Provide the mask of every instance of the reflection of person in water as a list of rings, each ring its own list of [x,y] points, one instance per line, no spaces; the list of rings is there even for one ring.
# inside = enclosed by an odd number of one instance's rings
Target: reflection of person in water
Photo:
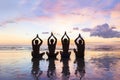
[[[84,58],[84,54],[85,46],[85,42],[83,38],[82,38],[80,34],[79,35],[75,40],[76,41],[74,41],[77,47],[77,51],[75,48],[74,51],[76,55],[76,57]]]
[[[78,58],[76,59],[77,67],[75,71],[75,72],[76,77],[79,73],[80,80],[84,77],[85,73],[85,63],[83,58]]]
[[[55,80],[56,76],[56,70],[55,63],[55,59],[51,58],[53,59],[47,59],[49,60],[49,64],[47,74],[48,78],[50,78],[50,80]]]
[[[50,37],[49,37],[47,42],[48,44],[49,53],[47,52],[46,51],[47,55],[48,55],[52,57],[56,56],[57,54],[58,56],[58,52],[55,53],[56,46],[57,42],[57,39],[53,34],[52,32]],[[53,36],[53,40],[52,38]],[[54,40],[55,40],[55,41],[54,42]]]
[[[32,58],[32,63],[33,63],[31,72],[35,80],[40,80],[38,79],[39,77],[42,73],[42,72],[39,67],[39,60],[41,59],[36,58]]]
[[[62,71],[63,77],[62,75],[63,80],[68,79],[70,75],[69,65],[69,61],[68,63],[69,59],[62,59],[63,64]]]
[[[42,45],[43,41],[39,38],[38,33],[37,35],[32,41],[32,50],[33,48],[32,54],[33,58],[38,58],[43,56],[45,54],[43,53],[39,54],[40,46]]]

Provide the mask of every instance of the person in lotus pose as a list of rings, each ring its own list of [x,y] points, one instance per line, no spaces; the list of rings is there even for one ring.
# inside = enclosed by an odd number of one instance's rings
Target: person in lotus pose
[[[49,58],[49,56],[54,57],[56,57],[58,54],[58,52],[55,53],[56,46],[57,42],[57,38],[52,34],[54,33],[51,33],[50,37],[49,37],[47,42],[48,46],[49,54],[47,51],[46,53],[48,56]],[[52,38],[53,36],[53,40]]]
[[[62,58],[70,58],[71,51],[70,53],[69,50],[70,39],[67,34],[66,32],[65,32],[61,39],[62,47],[63,51],[60,51],[61,57]],[[66,36],[66,37],[65,38],[65,36]]]
[[[62,45],[63,53],[68,53],[70,41],[70,39],[67,34],[66,31],[64,35],[63,35],[61,39]],[[66,36],[68,38],[63,38]]]
[[[79,35],[75,40],[76,41],[74,41],[77,47],[77,51],[75,48],[74,51],[76,55],[76,57],[84,58],[84,54],[85,46],[85,42],[83,38],[82,38],[80,34]]]
[[[37,35],[32,41],[32,51],[33,49],[32,54],[33,58],[38,58],[43,56],[45,54],[43,53],[39,54],[40,46],[41,46],[43,42],[42,39],[39,38],[38,33]]]

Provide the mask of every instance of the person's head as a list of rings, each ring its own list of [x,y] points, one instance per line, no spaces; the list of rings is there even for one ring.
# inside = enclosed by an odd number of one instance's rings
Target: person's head
[[[54,40],[52,39],[50,41],[52,45],[54,42]]]
[[[38,40],[35,40],[35,44],[38,44]]]
[[[65,43],[67,43],[67,39],[65,37],[64,42]]]
[[[82,44],[82,40],[79,40],[79,44]]]

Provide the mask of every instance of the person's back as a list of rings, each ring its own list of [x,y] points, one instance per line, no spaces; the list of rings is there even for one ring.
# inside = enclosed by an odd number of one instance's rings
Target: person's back
[[[39,54],[40,49],[40,45],[41,46],[43,42],[42,39],[39,38],[38,33],[37,35],[32,41],[32,50],[33,50],[31,54],[33,58],[37,58],[42,59],[42,57],[45,53],[44,52],[40,53]]]
[[[40,45],[38,44],[34,45],[33,46],[33,52],[37,54],[39,54]]]
[[[68,53],[69,49],[70,39],[67,34],[66,32],[65,32],[61,39],[62,45],[63,53]],[[66,36],[68,38],[63,38]]]
[[[56,47],[57,39],[53,34],[52,32],[49,38],[48,39],[48,43],[47,41],[48,45],[49,53],[52,54],[56,53],[55,52]],[[54,39],[51,39],[52,36]]]
[[[52,40],[51,38],[51,44],[48,44],[49,53],[55,53],[56,44],[52,42],[54,42],[53,38]]]
[[[33,52],[35,53],[39,53],[40,45],[39,43],[38,45],[38,40],[35,40],[35,44],[32,44]]]
[[[80,33],[79,36],[75,40],[74,42],[75,42],[76,46],[77,46],[77,50],[75,48],[74,51],[76,55],[76,57],[84,58],[85,42],[84,39],[81,37]],[[79,39],[80,39],[80,40]],[[78,41],[79,40],[79,41]]]
[[[78,53],[84,53],[84,50],[85,46],[82,41],[83,40],[79,40],[79,44],[78,42],[77,47]]]
[[[69,43],[67,39],[64,39],[63,43],[62,41],[63,51],[64,53],[68,53],[69,47]]]
[[[38,35],[32,40],[32,45],[33,53],[35,54],[39,54],[40,47],[43,41],[40,39]],[[37,39],[38,37],[38,41]]]

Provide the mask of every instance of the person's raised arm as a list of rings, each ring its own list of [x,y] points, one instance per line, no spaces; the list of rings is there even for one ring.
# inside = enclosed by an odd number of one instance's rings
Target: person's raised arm
[[[66,32],[65,33],[66,37],[67,35],[68,42],[70,42],[70,39]]]
[[[84,39],[80,36],[81,40],[82,38],[83,44],[84,46],[85,44],[85,43]]]
[[[48,38],[47,43],[49,46],[50,42],[50,38],[52,37],[52,32],[49,38]]]
[[[66,32],[65,32],[61,39],[61,42],[63,42],[64,37],[66,34]]]
[[[32,41],[32,45],[34,45],[34,42],[37,37],[37,35]]]
[[[40,41],[39,45],[41,45],[43,42],[44,41],[40,38],[39,37],[37,33],[37,37]]]
[[[57,42],[57,38],[53,35],[54,40],[55,38],[55,43],[54,44],[58,43]]]
[[[76,45],[78,44],[77,39],[78,41],[79,36],[74,40],[76,41],[74,41]]]

